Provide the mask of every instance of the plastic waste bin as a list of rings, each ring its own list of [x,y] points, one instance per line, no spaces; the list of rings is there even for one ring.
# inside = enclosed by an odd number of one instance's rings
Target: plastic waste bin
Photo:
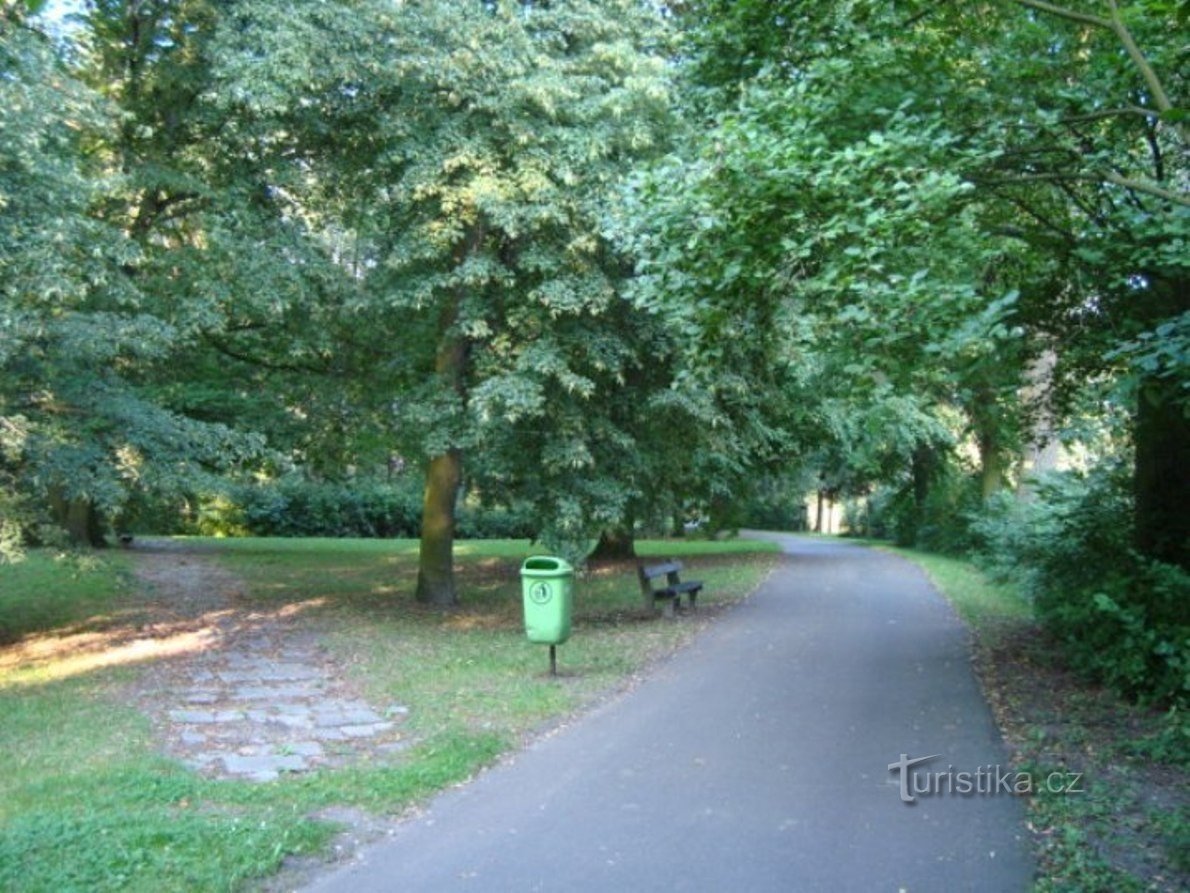
[[[531,642],[552,645],[562,644],[570,638],[573,582],[574,571],[572,566],[563,559],[550,556],[535,556],[525,560],[521,568],[525,624],[526,634]]]

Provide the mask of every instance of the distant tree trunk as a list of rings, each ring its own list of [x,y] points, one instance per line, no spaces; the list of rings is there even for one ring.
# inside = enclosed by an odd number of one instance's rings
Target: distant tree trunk
[[[911,474],[913,505],[913,513],[907,525],[899,525],[896,534],[896,544],[902,546],[912,546],[917,544],[920,529],[926,521],[930,494],[939,469],[938,449],[932,444],[927,442],[918,444],[911,457]]]
[[[1010,464],[1007,452],[1003,447],[996,432],[988,430],[981,433],[977,438],[980,460],[980,473],[981,495],[985,501],[1007,487],[1007,472]]]
[[[1134,493],[1136,547],[1146,556],[1190,570],[1190,422],[1179,398],[1179,382],[1150,379],[1140,386],[1134,432],[1135,450]]]
[[[634,533],[630,525],[613,529],[606,529],[601,532],[598,542],[589,559],[592,563],[627,560],[636,558]]]
[[[51,511],[56,521],[67,533],[72,543],[100,548],[107,546],[103,534],[101,518],[93,503],[89,500],[81,498],[65,498],[60,488],[52,488],[50,495]]]
[[[926,443],[917,445],[912,456],[911,467],[914,503],[919,522],[924,517],[926,506],[937,468],[937,454],[935,448],[930,444]]]
[[[1035,406],[1035,415],[1020,458],[1017,491],[1017,499],[1027,502],[1035,498],[1035,478],[1057,470],[1061,461],[1061,445],[1056,434],[1056,426],[1052,411],[1046,406],[1046,393],[1051,388],[1058,355],[1051,349],[1046,349],[1031,363],[1026,371],[1026,383],[1023,393],[1025,404]]]
[[[817,490],[816,517],[815,532],[821,533],[825,532],[823,528],[824,518],[824,513],[825,491],[822,487]]]

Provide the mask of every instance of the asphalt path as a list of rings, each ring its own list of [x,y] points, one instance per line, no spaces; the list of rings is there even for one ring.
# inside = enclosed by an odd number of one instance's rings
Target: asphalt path
[[[758,591],[649,676],[645,682],[464,786],[439,797],[385,841],[364,849],[356,860],[312,884],[310,891],[797,891],[1018,891],[1028,889],[1033,873],[1021,800],[1003,790],[1010,781],[1003,747],[971,669],[967,631],[916,567],[892,555],[842,543],[780,535],[786,557]],[[888,767],[924,757],[935,759],[905,769]]]

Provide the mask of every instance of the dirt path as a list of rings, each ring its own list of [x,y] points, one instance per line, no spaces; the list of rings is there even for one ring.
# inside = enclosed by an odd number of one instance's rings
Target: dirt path
[[[152,663],[140,676],[130,696],[153,722],[164,750],[205,775],[268,782],[279,775],[345,765],[358,760],[392,759],[409,745],[401,727],[408,711],[400,704],[372,705],[350,687],[341,668],[321,644],[319,635],[292,607],[269,612],[254,611],[244,599],[244,582],[199,551],[183,545],[153,541],[133,547],[135,573],[153,607],[156,630],[186,630],[193,647],[166,660]]]

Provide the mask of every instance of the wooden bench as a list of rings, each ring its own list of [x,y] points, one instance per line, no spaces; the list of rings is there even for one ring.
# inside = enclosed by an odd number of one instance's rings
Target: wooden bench
[[[651,565],[638,564],[638,574],[643,598],[647,607],[652,610],[658,601],[663,601],[663,613],[669,617],[674,616],[683,594],[687,596],[690,608],[695,611],[697,604],[697,595],[703,587],[702,581],[680,581],[681,563],[671,559],[661,564]],[[663,583],[653,583],[659,578],[665,578]]]

